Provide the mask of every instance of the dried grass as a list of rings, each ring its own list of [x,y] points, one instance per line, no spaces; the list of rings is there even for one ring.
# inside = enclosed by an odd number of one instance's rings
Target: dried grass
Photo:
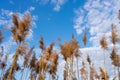
[[[25,18],[20,19],[18,14],[13,14],[12,18],[13,16],[12,23],[13,21],[13,26],[11,29],[12,34],[13,38],[17,43],[18,46],[17,47],[15,53],[13,57],[12,63],[10,65],[7,65],[8,57],[8,55],[5,55],[5,57],[3,60],[4,54],[4,49],[3,45],[1,48],[0,55],[0,69],[2,70],[1,77],[0,75],[1,80],[15,80],[15,76],[16,72],[21,72],[21,79],[19,80],[27,80],[28,78],[31,80],[46,80],[49,75],[49,77],[50,80],[57,80],[58,78],[58,74],[57,74],[59,62],[60,54],[63,56],[63,60],[65,60],[64,73],[63,75],[64,79],[65,80],[80,80],[80,75],[82,80],[89,80],[87,79],[94,80],[99,80],[103,79],[105,80],[109,80],[108,73],[107,75],[105,64],[106,66],[105,59],[105,51],[104,54],[104,66],[105,70],[103,70],[100,66],[100,74],[97,73],[97,71],[92,63],[92,62],[89,55],[88,54],[86,60],[83,59],[81,57],[81,53],[79,49],[81,48],[78,41],[76,40],[74,35],[72,35],[72,39],[71,40],[59,45],[60,49],[60,52],[54,49],[55,43],[56,41],[52,42],[51,44],[46,47],[44,41],[43,37],[40,38],[39,43],[40,44],[39,48],[41,49],[41,53],[39,58],[36,57],[36,53],[34,51],[34,47],[30,48],[29,50],[28,45],[28,44],[25,39],[29,33],[29,31],[32,27],[31,26],[31,21],[32,21],[31,17],[29,13],[28,13],[23,17]],[[112,24],[111,37],[111,42],[112,42],[114,46],[112,52],[111,51],[110,57],[112,61],[112,65],[114,65],[118,70],[118,79],[120,79],[120,73],[119,69],[120,61],[120,55],[117,54],[116,43],[119,42],[118,34],[116,29],[115,25]],[[107,37],[103,36],[100,41],[100,43],[101,47],[105,50],[107,50],[109,47],[107,43],[106,38]],[[84,46],[86,46],[87,42],[87,40],[86,27],[85,30],[84,35],[82,41],[83,39]],[[24,59],[23,66],[19,65],[18,60],[18,59],[21,55]],[[0,44],[2,41],[3,37],[2,32],[4,31],[0,31]],[[79,60],[82,60],[82,65],[81,67],[77,64],[80,64],[81,61]],[[114,77],[113,80],[117,79],[117,77]],[[89,62],[89,66],[87,65]],[[29,70],[30,72],[26,71]],[[87,61],[87,64],[86,62],[87,59]]]
[[[107,49],[108,47],[108,45],[105,37],[103,36],[100,41],[100,45],[101,45],[103,49]]]

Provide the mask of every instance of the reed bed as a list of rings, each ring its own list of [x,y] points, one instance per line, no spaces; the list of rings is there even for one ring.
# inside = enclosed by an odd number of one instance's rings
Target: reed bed
[[[41,35],[39,42],[39,49],[42,51],[38,53],[35,53],[34,46],[30,48],[27,41],[26,42],[26,38],[29,34],[32,27],[31,22],[32,24],[32,19],[30,14],[29,13],[25,13],[27,14],[21,19],[19,15],[17,14],[13,14],[12,17],[12,21],[13,25],[11,28],[11,30],[12,36],[17,45],[17,46],[12,57],[12,62],[8,64],[9,56],[9,54],[4,54],[4,46],[1,46],[0,53],[0,80],[57,80],[59,79],[59,75],[63,75],[63,80],[109,80],[109,76],[106,69],[107,69],[106,62],[107,64],[106,57],[106,51],[107,51],[109,47],[105,36],[101,37],[100,43],[101,47],[103,50],[104,64],[103,62],[104,67],[99,66],[99,73],[98,70],[96,70],[94,62],[90,59],[90,55],[89,55],[86,53],[81,53],[80,49],[82,49],[82,47],[80,45],[79,41],[76,40],[74,35],[72,35],[71,40],[65,42],[59,45],[59,51],[55,49],[54,48],[56,43],[60,41],[56,41],[50,42],[52,43],[47,46],[45,44],[44,39]],[[111,35],[110,37],[112,45],[113,43],[113,48],[110,54],[110,56],[111,62],[114,67],[114,75],[113,80],[120,80],[120,56],[117,51],[116,44],[118,44],[120,41],[119,35],[115,25],[113,23],[111,26]],[[59,74],[56,72],[60,71],[58,67],[60,58],[65,61],[64,70],[63,69],[63,74]],[[84,34],[82,40],[85,47],[86,49],[88,41],[87,36],[87,29],[85,26]],[[4,30],[3,28],[1,31],[0,29],[0,44],[1,44],[4,38],[3,36]],[[21,64],[20,65],[19,60],[20,56],[23,59]],[[82,58],[82,54],[86,54],[88,56],[86,57]],[[119,12],[118,18],[120,21],[120,9]],[[36,56],[36,54],[40,54],[40,56]],[[61,55],[62,57],[62,58],[60,57]],[[117,70],[117,75],[116,73]],[[81,67],[80,65],[81,63]]]

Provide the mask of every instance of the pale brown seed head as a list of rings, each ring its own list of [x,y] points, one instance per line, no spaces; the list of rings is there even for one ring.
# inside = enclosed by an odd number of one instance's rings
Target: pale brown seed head
[[[83,41],[85,47],[86,46],[87,40],[86,27],[85,30],[83,37]]]
[[[12,21],[15,27],[18,28],[18,21],[19,23],[18,18],[19,17],[18,14],[13,14],[12,17],[13,17]]]
[[[4,54],[4,48],[5,47],[1,46],[0,58],[2,58]]]
[[[44,41],[42,35],[39,41],[40,45],[41,46],[39,46],[42,51],[45,49],[44,45]]]
[[[24,23],[26,27],[27,26],[29,29],[31,27],[31,23],[32,19],[30,13],[26,13],[25,18],[24,17],[23,22],[26,22]]]
[[[84,66],[80,69],[80,73],[83,77],[83,75],[87,75],[88,73],[88,72],[85,66]]]
[[[39,62],[39,71],[43,70],[41,69],[45,70],[47,66],[47,62],[43,56],[41,56]]]
[[[101,67],[98,68],[100,69],[100,72],[101,73],[100,75],[102,79],[108,80],[108,75],[107,72],[105,72]],[[106,76],[106,77],[105,77]],[[105,78],[106,78],[106,79]]]
[[[118,35],[117,31],[118,32],[115,25],[113,23],[111,26],[112,31],[111,29],[111,41],[113,44],[117,44],[115,43],[119,41]]]
[[[114,77],[113,78],[112,80],[116,80],[116,76]]]
[[[114,45],[112,52],[110,56],[111,59],[114,60],[117,54],[116,47]]]
[[[23,66],[25,67],[29,67],[29,61],[31,56],[33,52],[34,47],[30,48],[30,49],[27,54],[24,55],[24,61]]]
[[[80,57],[82,53],[78,50],[80,49],[76,49],[74,52],[75,57]]]
[[[12,17],[13,17],[12,21],[13,19],[13,27],[11,29],[12,35],[14,39],[15,39],[17,43],[20,42],[24,41],[27,36],[28,36],[30,28],[31,28],[31,17],[29,13],[27,13],[25,17],[20,20],[19,15],[15,14],[14,13]]]
[[[50,57],[50,60],[52,65],[51,66],[50,73],[55,75],[57,70],[58,62],[58,55],[56,51],[53,51],[53,52]]]
[[[30,69],[34,69],[36,65],[36,61],[37,59],[35,53],[34,53],[31,60],[30,61]]]
[[[91,60],[88,54],[87,56],[87,60],[89,64],[90,66],[91,64]]]
[[[103,49],[107,49],[108,47],[108,45],[105,37],[103,36],[101,40],[100,39],[100,44]]]
[[[93,64],[90,69],[90,76],[91,80],[93,80],[95,76],[95,79],[100,79],[98,78],[100,78]]]
[[[49,47],[46,48],[47,54],[48,52],[51,56],[53,48],[53,47],[55,43],[53,42],[52,42]]]
[[[0,29],[0,44],[2,42],[4,38],[2,34],[2,31]]]
[[[118,12],[118,18],[120,21],[120,9]]]
[[[6,63],[3,61],[1,62],[0,63],[0,69],[4,69],[6,67]]]
[[[34,47],[35,46],[31,47],[27,54],[27,57],[30,57],[33,52]]]
[[[112,64],[117,67],[120,66],[120,55],[116,55],[114,59],[112,60]]]
[[[76,57],[80,56],[79,55],[79,45],[78,41],[73,37],[75,36],[72,36],[72,40],[68,41],[70,42],[65,42],[64,44],[60,45],[61,53],[63,56],[65,60],[70,57],[74,55]]]
[[[64,79],[65,80],[67,80],[68,73],[65,69],[64,71],[64,75],[63,73]]]
[[[66,42],[62,45],[60,45],[61,53],[63,56],[65,60],[69,57],[71,56],[71,50],[68,42]]]
[[[46,51],[44,55],[43,53],[43,57],[47,60],[51,59],[50,58],[50,54],[47,52]]]

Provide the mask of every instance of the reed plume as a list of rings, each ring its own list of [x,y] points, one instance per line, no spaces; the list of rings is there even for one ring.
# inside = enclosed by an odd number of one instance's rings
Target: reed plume
[[[112,64],[116,67],[118,68],[118,79],[120,79],[120,78],[119,74],[120,76],[119,69],[119,63],[120,65],[119,60],[119,55],[117,54],[116,43],[119,42],[120,42],[120,39],[118,35],[118,30],[117,30],[115,25],[113,23],[111,26],[111,41],[113,44],[113,49],[111,55]],[[119,18],[120,14],[119,16],[120,12],[118,15],[118,20]],[[120,11],[120,10],[119,9],[119,11]],[[115,72],[114,71],[114,73],[115,73]]]
[[[120,9],[118,12],[118,18],[120,21]]]
[[[107,78],[109,78],[106,72],[100,67],[99,70],[100,68],[100,72],[101,74],[100,75],[102,79],[106,80],[110,80]]]
[[[103,36],[100,41],[100,44],[103,49],[107,49],[108,47],[108,45],[105,37]]]
[[[110,57],[112,61],[113,60],[115,59],[117,54],[116,47],[114,46]]]
[[[88,54],[87,56],[87,60],[89,64],[90,66],[91,64],[91,60]]]
[[[4,36],[3,38],[2,31],[0,29],[0,43],[2,43]]]
[[[112,31],[111,29],[111,41],[115,46],[116,42],[120,41],[119,40],[118,36],[117,32],[118,32],[115,25],[113,23],[111,26]]]
[[[40,46],[39,46],[43,52],[44,48],[45,49],[43,37],[41,35],[40,41],[39,39]]]
[[[11,29],[12,35],[14,39],[15,39],[17,43],[21,43],[22,40],[23,42],[29,33],[29,31],[31,27],[31,21],[32,21],[31,17],[29,13],[28,12],[22,20],[19,19],[19,15],[17,14],[13,14],[12,18],[13,16],[13,27]]]
[[[67,80],[68,74],[67,70],[66,72],[67,69],[65,69],[64,72],[63,77],[64,75],[64,80]]]
[[[87,40],[86,28],[85,26],[85,28],[84,35],[82,39],[83,39],[84,46],[86,46]]]
[[[36,64],[36,59],[37,61],[35,54],[36,53],[34,53],[31,60],[30,61],[30,68],[31,70],[35,68]]]
[[[98,79],[99,80],[100,78],[100,77],[97,72],[94,66],[94,64],[92,64],[92,66],[90,68],[90,80]]]
[[[83,66],[80,70],[81,79],[84,80],[88,80],[88,72],[86,66],[83,65]]]
[[[64,71],[64,75],[63,73],[64,80],[80,80],[80,74],[82,79],[83,80],[98,80],[102,79],[107,80],[109,79],[106,69],[105,52],[104,53],[104,68],[103,70],[100,66],[100,72],[101,74],[99,76],[91,60],[89,55],[87,55],[87,59],[82,62],[82,67],[79,67],[79,59],[81,59],[81,55],[79,42],[76,40],[74,35],[72,35],[72,39],[69,41],[65,42],[59,46],[60,50],[60,52],[54,49],[55,43],[55,42],[59,41],[59,39],[53,42],[49,45],[45,46],[44,40],[42,36],[41,37],[39,41],[40,46],[39,47],[41,50],[40,55],[42,56],[38,57],[37,57],[35,52],[34,51],[34,47],[28,48],[28,42],[26,42],[26,39],[30,32],[30,30],[32,27],[31,23],[32,19],[29,13],[28,13],[22,18],[17,14],[13,14],[12,16],[12,20],[13,26],[11,27],[11,31],[13,39],[16,41],[17,45],[17,47],[15,53],[12,58],[13,59],[11,64],[8,65],[8,55],[5,55],[4,49],[5,49],[1,44],[0,48],[1,46],[0,55],[0,63],[1,77],[0,75],[1,80],[15,80],[19,78],[15,78],[16,76],[16,72],[22,71],[21,79],[19,80],[28,80],[28,76],[30,80],[47,80],[45,79],[54,80],[58,80],[57,72],[58,70],[58,64],[60,56],[62,55],[65,62]],[[113,79],[113,80],[117,79],[119,80],[120,78],[120,73],[119,69],[120,65],[120,55],[117,54],[117,44],[120,40],[117,28],[113,23],[111,26],[111,41],[113,45],[113,49],[110,55],[110,57],[112,61],[112,65],[114,65],[118,70],[118,79],[115,74],[115,76]],[[108,49],[109,47],[107,43],[106,38],[107,37],[103,36],[100,41],[100,44],[104,51]],[[83,43],[86,48],[87,42],[87,34],[86,27],[82,39]],[[3,30],[0,30],[0,44],[4,38],[3,35]],[[24,58],[23,64],[22,65],[18,64],[19,59],[20,57]],[[120,11],[119,9],[118,19],[120,20]],[[88,69],[87,65],[88,66],[87,64],[89,64],[89,69]],[[86,61],[87,61],[87,63],[85,62]]]
[[[78,42],[73,38],[71,41],[67,42],[66,42],[62,45],[60,45],[61,53],[63,56],[65,60],[70,57],[74,54],[74,52],[78,50],[79,46]],[[75,55],[78,56],[78,54]]]
[[[56,75],[58,63],[58,55],[56,51],[53,51],[53,52],[50,57],[51,65],[50,63],[49,69],[50,67],[49,72],[52,77],[52,80],[54,80]]]
[[[1,46],[0,57],[1,59],[3,57],[4,53],[4,48],[5,47]]]
[[[74,75],[73,75],[73,64],[74,64],[74,58],[76,58],[80,56],[80,52],[79,52],[79,44],[78,41],[74,38],[74,35],[72,35],[72,39],[69,42],[66,42],[65,43],[60,45],[60,52],[62,55],[65,61],[66,61],[66,67],[67,67],[67,70],[66,70],[69,73],[67,74],[68,76],[67,77],[68,79],[73,79],[74,78]],[[77,63],[78,63],[78,60],[77,60]],[[77,64],[77,67],[78,67],[78,64]],[[78,69],[78,68],[77,68]],[[78,71],[78,70],[77,70]],[[79,73],[79,72],[78,73]]]
[[[106,62],[105,58],[106,58],[105,54],[105,50],[108,49],[108,45],[105,37],[103,36],[101,40],[100,41],[101,46],[104,50],[104,54],[103,52],[104,56],[104,70],[106,73]],[[105,80],[107,80],[107,75],[105,73]],[[100,69],[101,71],[101,68]]]
[[[117,67],[119,67],[120,63],[120,55],[115,55],[115,57],[112,61],[112,64]]]
[[[116,80],[116,76],[114,77],[113,78],[112,80]]]
[[[8,80],[11,80],[12,75],[15,70],[19,68],[15,66],[17,66],[17,62],[20,52],[21,47],[21,43],[24,42],[25,39],[28,34],[31,27],[31,17],[29,13],[27,13],[23,19],[22,17],[21,21],[18,14],[14,14],[12,15],[13,19],[12,17],[13,24],[13,28],[12,26],[11,30],[13,38],[16,42],[18,45],[18,46],[14,55],[12,63],[10,68],[9,73],[7,77]]]

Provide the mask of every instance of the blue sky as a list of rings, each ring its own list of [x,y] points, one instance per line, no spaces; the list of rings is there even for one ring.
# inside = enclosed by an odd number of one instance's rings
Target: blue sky
[[[0,26],[4,26],[6,25],[10,27],[12,26],[11,21],[11,16],[12,14],[17,12],[18,13],[22,16],[27,12],[30,12],[33,18],[33,27],[31,37],[31,41],[34,41],[35,46],[36,45],[39,39],[40,35],[42,35],[47,44],[48,44],[59,37],[61,37],[61,38],[63,41],[70,40],[72,34],[74,34],[79,42],[82,44],[81,39],[84,29],[85,25],[87,28],[88,43],[88,47],[95,46],[99,46],[98,41],[102,35],[106,34],[104,33],[109,33],[111,24],[114,23],[117,25],[118,25],[118,21],[117,16],[120,5],[119,4],[119,0],[116,1],[112,0],[111,1],[107,0],[64,0],[28,0],[24,1],[24,0],[19,1],[15,0],[3,0],[2,2],[1,0],[0,11]],[[7,33],[6,35],[10,35],[10,32],[9,34]],[[104,28],[100,28],[103,27],[104,25]]]
[[[22,0],[18,1],[19,0],[3,0],[2,2],[1,0],[0,10],[1,8],[1,13],[7,11],[8,9],[8,13],[13,12],[15,12],[23,14],[27,11],[28,11],[32,14],[31,15],[35,17],[35,21],[34,19],[35,25],[33,27],[32,32],[33,30],[33,35],[32,42],[34,42],[33,46],[34,45],[38,44],[38,40],[39,40],[41,34],[43,36],[46,43],[49,44],[54,40],[56,40],[59,36],[63,42],[64,41],[70,40],[72,34],[76,35],[78,39],[79,40],[80,40],[80,36],[78,36],[73,26],[74,26],[74,20],[75,12],[73,12],[81,6],[82,8],[83,4],[84,6],[85,0],[71,0],[73,1],[65,0],[60,0],[62,1],[58,0],[58,3],[57,0],[26,0],[27,1]],[[57,9],[57,4],[60,8]],[[5,13],[5,19],[6,17],[8,18]],[[12,18],[10,17],[9,17],[10,20]]]
[[[11,21],[11,15],[15,12],[16,12],[21,16],[23,16],[26,12],[30,12],[32,16],[33,20],[33,28],[31,31],[31,33],[27,40],[31,41],[30,46],[35,45],[36,48],[38,48],[38,42],[40,38],[40,35],[42,35],[45,41],[46,45],[50,44],[53,40],[55,40],[59,37],[61,38],[62,42],[67,41],[71,39],[71,35],[74,34],[76,38],[76,39],[81,43],[79,44],[83,46],[83,42],[82,44],[81,39],[83,35],[84,27],[87,27],[87,33],[88,39],[87,48],[80,49],[82,50],[80,51],[85,52],[89,54],[92,60],[95,64],[95,66],[98,70],[99,67],[97,66],[99,65],[103,67],[103,56],[101,53],[102,50],[100,46],[99,41],[103,35],[107,37],[107,41],[111,50],[108,50],[107,55],[106,53],[107,57],[106,59],[110,62],[107,63],[107,66],[111,65],[110,58],[109,60],[109,55],[112,49],[112,44],[110,40],[110,36],[111,24],[114,23],[117,27],[117,29],[120,30],[120,24],[118,23],[120,22],[118,19],[118,11],[120,8],[120,0],[1,0],[0,3],[0,28],[7,25],[10,28],[12,26]],[[10,42],[12,41],[9,30],[7,30],[4,34],[5,38],[3,44],[7,49],[9,49],[9,45],[13,44]],[[109,75],[112,75],[113,71],[112,72],[113,67],[112,66],[106,69],[109,73]],[[119,30],[119,34],[120,34],[120,32]],[[117,47],[120,48],[120,46]],[[63,62],[59,63],[62,64],[62,63]]]

